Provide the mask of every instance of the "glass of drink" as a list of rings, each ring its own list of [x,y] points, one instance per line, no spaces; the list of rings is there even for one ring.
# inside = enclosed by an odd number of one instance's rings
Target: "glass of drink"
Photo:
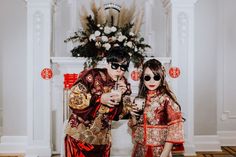
[[[145,98],[142,98],[138,97],[134,99],[134,103],[136,108],[137,108],[137,112],[135,113],[142,114],[144,109],[145,103]]]
[[[121,95],[122,95],[120,90],[118,89],[112,89],[111,92],[112,93],[116,96],[113,97],[115,102],[120,102],[121,100]]]

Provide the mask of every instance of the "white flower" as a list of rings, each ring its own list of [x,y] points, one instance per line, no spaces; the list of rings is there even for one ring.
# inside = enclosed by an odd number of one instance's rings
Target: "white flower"
[[[131,41],[129,41],[128,43],[127,41],[127,46],[131,48],[132,48],[133,45]]]
[[[100,30],[103,30],[103,27],[99,27]]]
[[[112,26],[111,29],[112,32],[116,32],[117,30],[118,29],[114,26]]]
[[[127,37],[123,35],[122,35],[118,37],[118,41],[121,42],[126,39],[127,39]]]
[[[138,51],[137,47],[135,47],[134,50],[136,53]]]
[[[101,32],[97,30],[98,31],[95,31],[94,35],[95,33],[95,37],[102,35],[101,34]]]
[[[98,24],[97,23],[97,27],[100,27],[102,25]]]
[[[129,32],[129,35],[133,37],[135,34],[133,32]]]
[[[117,36],[122,36],[122,32],[117,32],[117,34],[116,32]]]
[[[94,34],[93,34],[92,33],[89,37],[89,41],[97,39],[96,38]]]
[[[112,45],[115,47],[118,47],[120,45],[116,43],[117,44]]]
[[[111,28],[107,26],[105,26],[104,29],[104,33],[106,34],[110,34],[111,32]]]
[[[108,43],[104,43],[106,44],[103,44],[103,48],[104,46],[107,51],[111,48],[111,45]]]
[[[102,38],[101,38],[103,42],[107,42],[108,41],[108,37],[106,36],[102,36]]]

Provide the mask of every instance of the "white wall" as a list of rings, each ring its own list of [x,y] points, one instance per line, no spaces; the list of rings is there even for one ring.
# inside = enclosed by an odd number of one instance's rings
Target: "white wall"
[[[216,28],[217,20],[217,0],[199,0],[196,5],[195,16],[196,21],[195,22],[195,64],[194,81],[195,91],[194,98],[195,106],[194,110],[195,118],[194,131],[195,135],[212,135],[216,134],[217,128],[216,99],[217,101],[216,94],[216,89],[217,71],[216,67],[217,63],[216,64],[217,58],[217,26]]]
[[[3,116],[2,110],[3,104],[3,57],[2,48],[2,44],[0,40],[0,136],[2,133],[2,126],[3,124],[2,125],[3,118],[2,120]],[[1,32],[0,34],[1,36]]]
[[[218,30],[219,34],[218,39],[218,73],[219,71],[218,78],[218,82],[219,86],[218,91],[218,131],[232,131],[232,130],[236,131],[236,107],[235,102],[236,84],[235,79],[236,81],[236,75],[235,70],[236,64],[235,60],[236,56],[235,49],[236,51],[236,22],[234,19],[236,15],[236,9],[235,11],[236,1],[234,0],[219,0],[219,13]]]
[[[199,0],[196,6],[195,37],[195,103],[195,135],[217,135],[221,136],[234,134],[236,130],[236,108],[235,104],[236,82],[235,84],[236,77],[236,73],[234,72],[236,65],[235,59],[236,55],[235,51],[236,47],[236,21],[232,19],[236,16],[235,5],[236,7],[236,0]]]
[[[167,32],[167,28],[166,15],[161,0],[154,0],[152,8],[152,33],[154,33],[154,39],[153,37],[154,42],[153,43],[152,48],[154,52],[155,56],[162,57],[167,57],[168,55],[166,51],[167,51],[167,35],[166,37]]]
[[[27,10],[25,1],[21,0],[0,0],[0,38],[1,68],[0,73],[1,71],[0,81],[1,79],[1,89],[0,96],[1,100],[0,102],[3,106],[3,128],[3,136],[19,136],[26,135],[26,72],[26,16]]]

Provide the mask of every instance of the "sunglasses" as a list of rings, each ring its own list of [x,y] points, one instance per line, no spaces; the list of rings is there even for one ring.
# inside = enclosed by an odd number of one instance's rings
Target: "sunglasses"
[[[153,78],[155,81],[159,81],[161,78],[161,77],[158,73],[156,76],[155,74]],[[150,81],[152,77],[149,76],[149,75],[145,75],[147,76],[144,76],[144,80],[146,81]]]
[[[117,63],[111,63],[111,67],[113,70],[117,70],[119,66],[122,71],[127,71],[128,69],[128,65],[126,64],[121,64],[121,65]]]

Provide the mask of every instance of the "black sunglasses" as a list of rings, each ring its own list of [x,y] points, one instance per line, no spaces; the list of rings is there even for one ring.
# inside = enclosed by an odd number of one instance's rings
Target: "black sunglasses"
[[[122,71],[127,71],[128,69],[128,65],[126,64],[121,64],[121,65],[117,63],[111,63],[111,68],[115,70],[119,69],[118,68],[119,66]]]
[[[161,77],[159,74],[155,74],[157,75],[154,75],[153,79],[156,81],[158,81],[162,78]],[[152,78],[148,75],[144,76],[144,78],[145,81],[150,81],[151,79]]]

